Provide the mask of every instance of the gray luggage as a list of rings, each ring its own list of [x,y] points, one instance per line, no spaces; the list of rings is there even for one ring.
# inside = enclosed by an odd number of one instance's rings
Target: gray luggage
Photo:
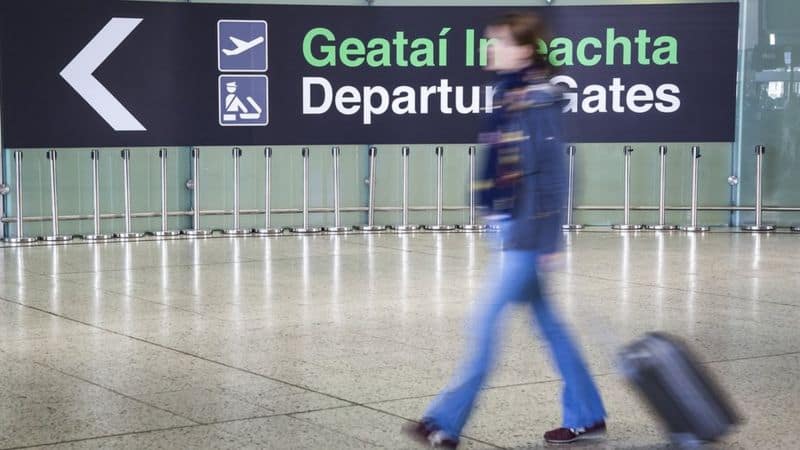
[[[620,364],[624,375],[636,388],[665,424],[673,441],[680,445],[687,446],[716,441],[731,430],[741,420],[720,388],[702,368],[684,343],[676,338],[662,333],[649,333],[639,340],[623,348],[619,355]]]

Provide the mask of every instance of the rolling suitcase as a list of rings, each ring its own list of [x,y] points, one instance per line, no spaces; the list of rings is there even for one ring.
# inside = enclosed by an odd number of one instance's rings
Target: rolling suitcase
[[[620,364],[624,377],[634,385],[647,402],[665,423],[673,442],[680,445],[689,446],[718,440],[741,420],[721,390],[703,370],[686,346],[674,337],[660,333],[649,333],[639,340],[623,348],[619,355]]]

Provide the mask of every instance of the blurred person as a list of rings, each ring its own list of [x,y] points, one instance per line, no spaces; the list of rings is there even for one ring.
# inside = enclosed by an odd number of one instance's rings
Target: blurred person
[[[585,437],[605,434],[606,412],[599,393],[576,345],[545,295],[538,269],[551,265],[560,248],[562,216],[566,195],[566,173],[561,135],[561,109],[564,103],[562,92],[549,81],[553,71],[546,56],[536,52],[539,41],[548,39],[546,25],[539,16],[529,13],[508,13],[497,18],[488,25],[486,35],[495,41],[489,47],[488,69],[498,74],[493,111],[490,115],[489,130],[482,138],[489,146],[489,155],[476,189],[480,201],[490,212],[488,218],[500,227],[502,249],[495,253],[488,285],[480,296],[468,328],[470,336],[464,361],[447,388],[440,393],[425,412],[419,424],[406,427],[404,431],[414,439],[436,447],[456,448],[463,428],[473,409],[478,394],[485,382],[494,362],[502,313],[511,302],[531,306],[533,318],[547,342],[556,366],[563,380],[562,404],[563,421],[560,427],[544,433],[544,440],[550,443],[570,443]]]

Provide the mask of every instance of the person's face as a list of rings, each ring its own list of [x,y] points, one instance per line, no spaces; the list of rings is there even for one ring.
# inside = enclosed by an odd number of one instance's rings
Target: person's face
[[[487,63],[486,70],[498,72],[511,72],[523,69],[529,65],[533,56],[533,49],[529,46],[522,46],[517,44],[514,39],[508,26],[488,27],[485,34],[487,38],[493,39],[493,43],[487,48]]]

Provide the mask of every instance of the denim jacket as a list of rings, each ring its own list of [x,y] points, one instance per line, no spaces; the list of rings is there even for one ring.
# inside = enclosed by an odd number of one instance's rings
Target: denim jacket
[[[478,201],[494,215],[503,215],[503,247],[507,249],[532,250],[542,253],[552,253],[559,250],[562,234],[561,227],[567,187],[564,146],[562,142],[561,119],[563,100],[562,92],[540,73],[532,68],[519,72],[502,76],[495,90],[495,109],[490,116],[490,131],[481,137],[489,146],[488,157],[483,166],[482,175],[476,183]]]

